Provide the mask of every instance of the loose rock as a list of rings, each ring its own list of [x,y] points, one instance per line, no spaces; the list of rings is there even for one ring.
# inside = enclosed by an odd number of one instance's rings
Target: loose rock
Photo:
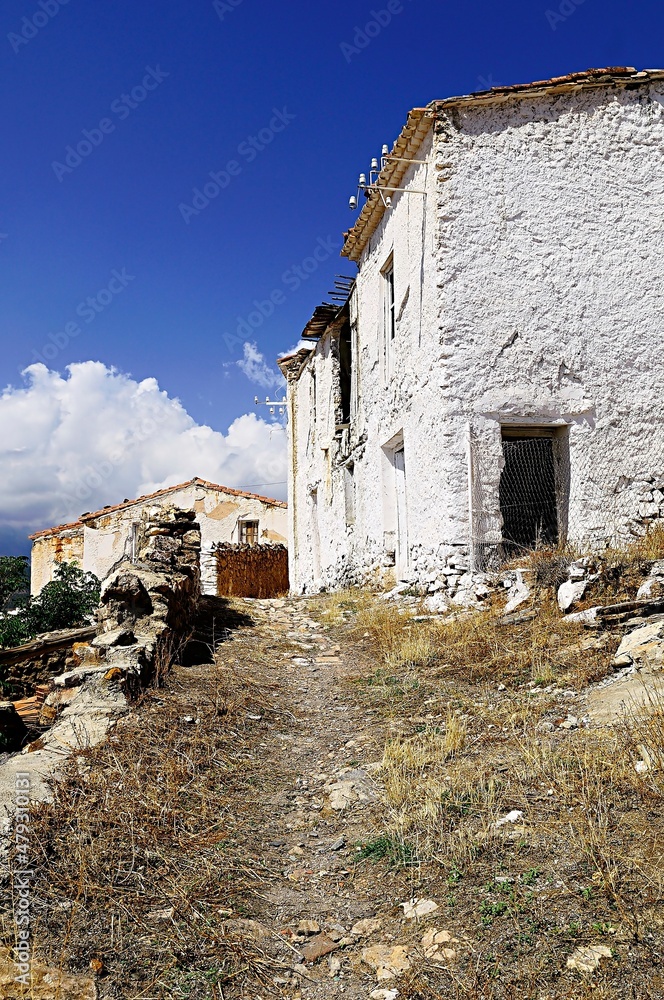
[[[499,819],[494,824],[497,829],[507,824],[513,824],[519,822],[523,817],[523,812],[520,810],[513,810]]]
[[[369,936],[380,929],[382,925],[381,921],[376,918],[368,918],[357,921],[351,928],[351,935],[358,937],[364,937]]]
[[[320,933],[320,926],[315,920],[302,920],[298,925],[296,933],[305,936],[311,936]]]
[[[568,580],[559,587],[557,595],[558,604],[561,611],[565,612],[576,603],[581,600],[585,592],[587,585],[586,581],[578,581]]]
[[[404,911],[404,915],[406,919],[418,919],[431,913],[438,909],[438,904],[431,900],[419,900],[414,898],[401,904]]]
[[[592,945],[577,948],[567,960],[567,968],[576,970],[582,972],[593,972],[598,966],[602,958],[608,958],[612,957],[612,952],[610,948],[604,945]]]
[[[326,934],[323,933],[311,938],[302,948],[301,951],[305,962],[312,963],[324,956],[338,949],[340,945],[334,941]]]
[[[410,969],[411,963],[408,954],[408,948],[404,946],[375,945],[362,951],[362,961],[374,969],[379,982],[395,978]]]

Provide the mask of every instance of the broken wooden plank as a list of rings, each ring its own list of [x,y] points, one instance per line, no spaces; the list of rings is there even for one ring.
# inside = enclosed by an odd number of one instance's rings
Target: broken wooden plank
[[[20,646],[0,650],[0,664],[28,658],[46,651],[52,650],[78,642],[83,642],[96,636],[97,628],[94,624],[75,629],[66,630],[50,633],[46,636],[38,637]]]

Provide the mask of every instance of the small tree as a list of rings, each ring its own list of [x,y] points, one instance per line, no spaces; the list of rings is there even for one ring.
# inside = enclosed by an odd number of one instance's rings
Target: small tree
[[[75,563],[60,563],[56,568],[54,580],[44,586],[40,593],[31,601],[27,611],[32,634],[71,627],[83,622],[85,618],[98,607],[100,595],[100,581],[94,574],[82,571]]]
[[[47,584],[35,598],[24,603],[22,607],[9,613],[0,614],[0,646],[7,647],[18,645],[41,633],[73,627],[84,623],[87,616],[94,612],[99,603],[100,591],[100,581],[94,574],[82,571],[75,563],[60,563],[56,569],[56,579]]]
[[[0,611],[4,608],[10,598],[15,594],[29,589],[28,560],[26,556],[1,556],[0,561]]]

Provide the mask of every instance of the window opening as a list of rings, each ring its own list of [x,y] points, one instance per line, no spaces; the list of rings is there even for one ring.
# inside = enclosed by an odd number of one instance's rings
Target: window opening
[[[245,520],[239,522],[239,540],[241,544],[246,544],[253,545],[258,543],[259,522],[256,520]]]
[[[502,442],[504,461],[499,487],[499,501],[503,524],[502,533],[504,554],[508,556],[541,545],[555,545],[559,538],[558,510],[556,480],[556,461],[553,432],[540,431],[532,433],[504,429]]]
[[[345,510],[345,518],[347,526],[355,524],[355,494],[354,471],[354,463],[349,463],[344,469],[344,488]]]
[[[349,425],[351,416],[351,399],[352,367],[353,363],[350,325],[345,325],[340,333],[339,342],[339,367],[341,410],[341,425]]]

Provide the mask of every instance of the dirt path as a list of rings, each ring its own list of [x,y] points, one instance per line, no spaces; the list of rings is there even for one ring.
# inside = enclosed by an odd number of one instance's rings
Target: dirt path
[[[257,624],[250,632],[238,633],[220,650],[221,661],[231,662],[242,678],[242,652],[249,643],[255,656],[261,646],[265,657],[273,647],[268,674],[277,688],[274,692],[278,724],[266,712],[265,721],[254,720],[262,730],[257,750],[265,763],[265,783],[248,807],[253,831],[246,830],[268,867],[279,874],[249,915],[262,927],[245,926],[250,935],[268,931],[287,946],[278,950],[293,971],[275,976],[275,987],[291,998],[365,998],[381,987],[374,972],[361,958],[363,950],[379,944],[393,950],[404,912],[398,907],[404,891],[387,872],[379,881],[365,865],[357,865],[357,845],[369,841],[380,830],[380,792],[372,777],[383,748],[383,726],[371,720],[374,716],[349,700],[347,682],[358,670],[309,613],[306,601],[252,602],[251,613]]]
[[[133,705],[106,741],[71,758],[53,799],[32,813],[34,946],[43,1000],[64,1000],[63,990],[52,987],[62,969],[68,978],[67,1000],[421,1000],[589,999],[657,1000],[664,995],[661,973],[661,781],[643,747],[661,746],[660,714],[613,733],[583,725],[588,680],[610,676],[613,652],[586,648],[587,636],[558,631],[555,610],[546,629],[531,618],[510,633],[493,617],[460,618],[444,627],[413,626],[394,605],[313,599],[219,603],[213,629],[225,630],[214,663],[175,667]],[[18,1000],[11,968],[0,953],[0,998]],[[0,945],[12,945],[13,909],[0,903]],[[410,656],[397,666],[394,649]]]

